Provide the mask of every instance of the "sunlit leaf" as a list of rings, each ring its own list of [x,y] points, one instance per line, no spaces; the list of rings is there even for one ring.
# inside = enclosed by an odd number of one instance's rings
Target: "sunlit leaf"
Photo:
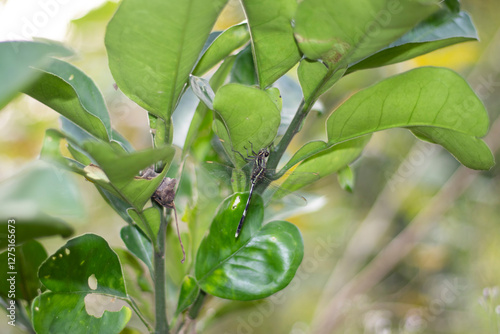
[[[301,55],[294,37],[292,25],[292,19],[297,7],[297,0],[281,0],[267,1],[243,0],[242,2],[247,19],[251,34],[251,41],[255,57],[257,73],[259,82],[261,88],[266,88],[291,69],[300,59]]]
[[[381,0],[345,1],[335,0],[304,0],[299,4],[295,20],[295,36],[300,48],[307,58],[315,60],[320,59],[333,66],[341,62],[346,65],[355,62],[368,56],[390,44],[438,9],[437,1],[415,1],[407,0],[403,1]]]
[[[92,80],[81,71],[72,65],[63,61],[58,60],[54,60],[46,66],[37,68],[33,71],[39,72],[39,78],[31,85],[22,91],[50,107],[89,133],[96,137],[108,142],[112,132],[109,115],[103,98],[100,92]]]
[[[444,68],[429,68],[420,68],[389,78],[355,94],[337,109],[329,118],[327,122],[327,128],[329,143],[334,144],[377,131],[397,127],[431,127],[438,130],[426,135],[431,136],[434,142],[450,148],[455,157],[467,167],[479,169],[489,169],[492,165],[491,154],[484,145],[478,143],[478,138],[485,136],[488,130],[489,121],[487,113],[482,103],[464,79],[454,72]],[[452,144],[452,138],[460,140],[462,147]],[[471,147],[479,147],[483,148],[479,151],[470,151]],[[478,152],[481,152],[481,159],[477,159]]]
[[[236,157],[232,149],[242,152],[246,152],[245,146],[249,149],[252,145],[256,150],[265,147],[269,146],[276,135],[280,122],[280,109],[277,102],[274,97],[276,97],[275,88],[273,93],[269,94],[264,91],[257,88],[236,84],[229,84],[220,88],[215,97],[214,104],[214,108],[220,117],[215,120],[215,129],[219,137],[223,140],[223,144],[228,154],[233,157],[233,162],[240,166],[246,163],[240,156]]]
[[[215,22],[217,17],[227,1],[223,0],[206,1],[202,0],[169,1],[153,0],[145,2],[140,0],[124,0],[108,25],[105,39],[111,71],[117,84],[126,95],[145,109],[168,122],[181,93]]]
[[[382,66],[402,62],[447,46],[468,41],[473,41],[478,39],[476,30],[469,15],[464,12],[455,13],[445,9],[444,8],[419,24],[396,41],[372,55],[350,66],[347,73],[349,73],[357,70]]]
[[[250,38],[247,23],[236,25],[229,28],[223,32],[215,39],[204,53],[194,69],[192,74],[196,76],[200,76],[207,72],[211,68],[228,56],[235,50],[247,43]]]

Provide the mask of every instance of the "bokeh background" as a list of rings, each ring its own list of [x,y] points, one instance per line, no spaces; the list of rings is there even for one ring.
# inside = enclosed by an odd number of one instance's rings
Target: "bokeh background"
[[[363,155],[354,165],[356,183],[352,194],[341,189],[335,176],[327,177],[308,190],[325,197],[327,203],[319,210],[291,218],[303,233],[305,248],[304,260],[293,282],[280,293],[263,301],[235,302],[212,298],[207,303],[196,327],[203,333],[377,333],[500,333],[500,166],[486,172],[474,172],[461,167],[453,157],[439,147],[419,142],[407,131],[391,130],[375,134]],[[96,82],[105,97],[114,126],[138,149],[151,146],[146,112],[114,88],[104,46],[105,27],[117,6],[117,2],[100,0],[72,1],[0,0],[0,40],[29,39],[34,36],[60,40],[77,51],[78,57],[70,60]],[[460,73],[482,99],[489,113],[492,127],[487,141],[499,161],[500,129],[498,118],[500,106],[500,2],[496,0],[463,0],[461,6],[471,14],[481,40],[453,46],[401,64],[352,74],[342,80],[335,90],[321,97],[326,113],[310,115],[302,132],[291,144],[292,151],[308,140],[325,137],[324,123],[330,111],[355,92],[385,77],[419,66],[429,65],[449,67]],[[28,169],[38,157],[46,128],[59,126],[58,113],[26,96],[20,96],[0,112],[0,182]],[[68,182],[75,183],[77,200],[71,215],[65,219],[75,227],[75,235],[91,232],[104,236],[113,247],[124,248],[118,232],[125,223],[105,203],[92,184],[68,173]],[[238,1],[230,1],[214,30],[221,30],[244,19]],[[61,237],[42,239],[49,255],[65,243]],[[0,321],[0,333],[22,333]],[[143,330],[133,318],[131,325]]]

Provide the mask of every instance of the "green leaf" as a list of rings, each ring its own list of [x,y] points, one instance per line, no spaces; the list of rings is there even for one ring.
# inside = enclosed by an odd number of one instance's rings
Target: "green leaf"
[[[206,119],[208,108],[205,104],[200,102],[197,107],[194,114],[190,124],[188,132],[183,149],[183,157],[188,153],[196,138],[200,135],[200,131],[203,124],[204,119]],[[236,56],[230,56],[224,60],[212,77],[209,81],[209,84],[215,92],[221,87],[229,74],[236,58]]]
[[[249,86],[258,85],[258,79],[252,53],[251,46],[249,45],[246,47],[237,54],[231,74],[230,82],[244,84]]]
[[[0,254],[0,263],[4,269],[0,273],[0,294],[5,298],[20,300],[25,300],[30,304],[33,299],[39,294],[39,291],[42,287],[38,277],[38,269],[41,264],[47,257],[47,253],[42,245],[38,241],[32,240],[16,247],[10,247],[5,251]],[[15,260],[12,264],[12,257],[9,258],[9,253],[15,255]],[[11,284],[15,285],[14,295],[12,295]]]
[[[122,228],[120,232],[121,238],[130,252],[136,256],[145,263],[151,273],[154,273],[152,260],[153,252],[153,248],[150,240],[137,228],[129,225]]]
[[[294,225],[284,221],[274,221],[262,226],[263,214],[263,199],[255,194],[250,205],[247,217],[240,235],[236,240],[234,236],[237,226],[244,209],[248,194],[236,193],[225,200],[219,207],[208,234],[203,240],[199,248],[196,259],[195,270],[196,278],[201,289],[215,296],[228,299],[249,300],[264,298],[284,288],[292,279],[303,257],[303,244],[300,232]]]
[[[440,10],[429,18],[423,21],[410,31],[394,42],[372,55],[350,66],[348,70],[348,73],[363,69],[379,67],[404,61],[433,51],[448,46],[468,41],[478,40],[477,32],[469,15],[465,12],[453,13],[447,10]]]
[[[60,218],[81,218],[84,214],[80,193],[73,181],[66,173],[42,161],[38,161],[14,176],[0,183],[0,227],[3,231],[7,231],[8,219],[16,219],[16,243],[20,244],[25,241],[42,237],[58,235],[68,238],[73,232],[73,228]],[[7,247],[7,233],[0,234],[0,249]]]
[[[444,129],[428,127],[414,127],[409,129],[420,139],[426,138],[425,139],[435,143],[438,143],[451,153],[454,157],[464,165],[472,169],[481,170],[487,170],[495,165],[494,157],[489,148],[483,140],[464,134],[455,131]]]
[[[430,127],[451,131],[439,131],[439,136],[434,135],[432,139],[439,144],[450,147],[451,132],[458,132],[457,138],[465,145],[462,149],[455,146],[453,154],[464,165],[471,168],[478,168],[472,162],[476,160],[476,153],[467,149],[476,145],[478,138],[485,136],[488,130],[489,121],[487,113],[482,103],[464,79],[450,69],[426,67],[413,70],[384,80],[354,95],[337,109],[329,118],[327,122],[327,128],[329,143],[334,144],[373,132],[396,127]],[[481,162],[491,162],[490,152],[486,158],[483,145]],[[491,164],[480,164],[481,169],[489,169]]]
[[[50,64],[33,70],[38,73],[39,79],[23,91],[25,93],[50,107],[92,135],[105,141],[109,141],[112,132],[109,115],[103,98],[100,92],[92,80],[82,72],[71,64],[58,60],[53,60]]]
[[[168,122],[202,49],[207,38],[219,14],[227,0],[215,0],[211,1],[199,0],[172,1],[154,0],[145,2],[141,0],[124,0],[108,25],[105,40],[111,72],[121,90],[130,98],[151,113],[163,119]]]
[[[353,192],[355,181],[355,175],[353,171],[350,166],[346,166],[338,171],[338,181],[341,187],[345,190],[349,192]]]
[[[173,148],[168,146],[155,149],[147,149],[130,153],[125,152],[121,147],[113,146],[107,143],[97,142],[85,142],[83,145],[84,150],[89,153],[92,158],[96,161],[106,174],[111,182],[119,186],[129,182],[142,170],[152,165],[159,160],[169,163],[173,158],[175,151]]]
[[[85,294],[79,293],[73,293],[67,294],[46,292],[36,298],[32,306],[33,324],[36,333],[41,334],[61,333],[84,334],[88,333],[105,334],[116,334],[120,333],[129,321],[131,317],[132,313],[130,309],[124,306],[119,312],[114,312],[104,311],[102,317],[98,318],[86,313]]]
[[[251,41],[253,49],[258,78],[261,88],[266,88],[291,69],[300,60],[301,55],[294,37],[292,25],[293,16],[297,8],[297,0],[279,0],[269,1],[243,0],[242,2],[251,32]]]
[[[177,309],[175,313],[178,315],[184,311],[194,303],[200,291],[197,282],[195,278],[191,276],[186,276],[183,280],[179,294]]]
[[[22,41],[4,42],[0,42],[0,78],[9,78],[0,82],[0,110],[24,88],[37,78],[38,73],[32,71],[32,67],[42,66],[53,60],[51,56],[67,57],[72,55],[73,53],[61,44],[57,42],[46,40],[34,42]]]
[[[241,23],[243,24],[236,25],[229,28],[220,34],[206,50],[194,69],[192,74],[195,76],[201,76],[218,63],[230,55],[232,51],[236,50],[248,42],[250,35],[248,31],[248,27],[246,23]]]
[[[193,92],[198,98],[202,102],[210,109],[213,109],[213,101],[215,94],[208,81],[202,78],[191,75],[190,78],[190,82]]]
[[[347,67],[339,68],[335,70],[328,69],[326,65],[318,61],[311,61],[307,59],[303,59],[300,63],[297,71],[301,87],[303,92],[304,100],[310,103],[316,101],[319,97],[321,95],[334,85],[336,82],[342,78],[346,71]]]
[[[141,230],[148,236],[151,241],[156,244],[156,242],[161,222],[161,213],[158,209],[154,207],[150,207],[143,211],[139,212],[133,209],[126,210],[127,212]]]
[[[310,157],[304,160],[284,182],[281,187],[293,192],[301,188],[314,182],[320,178],[335,173],[344,168],[358,158],[369,141],[372,136],[363,136],[363,137],[341,143],[320,151],[311,156],[310,152],[316,152],[315,148],[320,149],[320,142],[314,142],[306,144],[302,149],[302,156],[310,156]]]
[[[328,148],[328,144],[322,141],[312,141],[307,143],[299,149],[285,165],[283,168],[284,172],[288,170],[298,163]]]
[[[225,149],[237,167],[243,166],[246,162],[240,157],[235,155],[232,149],[246,153],[245,147],[250,148],[250,142],[256,150],[269,146],[276,136],[280,122],[280,104],[276,100],[276,89],[272,89],[271,93],[259,89],[238,84],[229,84],[220,88],[215,96],[214,105],[217,115],[214,125],[214,129],[223,143]]]
[[[300,48],[307,58],[315,60],[320,59],[333,66],[341,62],[346,65],[360,60],[387,46],[412,28],[439,8],[437,5],[438,1],[419,1],[405,0],[396,2],[391,0],[363,0],[357,1],[305,0],[299,4],[295,20],[295,35]]]

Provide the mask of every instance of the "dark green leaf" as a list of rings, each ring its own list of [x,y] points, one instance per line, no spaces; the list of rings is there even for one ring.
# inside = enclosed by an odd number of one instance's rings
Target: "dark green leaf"
[[[269,1],[243,0],[242,2],[251,32],[251,38],[259,83],[261,88],[266,88],[291,69],[300,59],[301,55],[294,37],[292,25],[293,16],[297,8],[297,0],[279,0]]]
[[[234,83],[238,83],[250,86],[258,85],[258,79],[255,67],[252,51],[250,44],[237,54],[231,74],[231,78],[230,81]]]
[[[64,57],[71,56],[73,53],[61,44],[51,41],[46,40],[34,42],[22,41],[0,42],[0,78],[8,78],[8,80],[1,80],[0,85],[0,110],[24,88],[35,80],[39,73],[33,72],[32,67],[42,66],[53,60],[49,56],[59,56]]]
[[[58,60],[54,60],[50,64],[33,70],[38,73],[39,79],[24,90],[25,93],[38,100],[56,111],[92,135],[107,142],[111,135],[111,126],[108,112],[102,96],[100,92],[91,79],[78,69],[71,64]]]
[[[235,232],[240,218],[243,212],[248,194],[237,193],[226,199],[220,206],[211,226],[208,234],[203,240],[199,248],[196,259],[195,272],[200,288],[210,294],[223,298],[241,300],[250,300],[264,298],[284,288],[292,279],[303,257],[303,244],[300,232],[294,225],[284,221],[274,221],[262,226],[263,214],[263,202],[260,196],[254,195],[248,211],[247,217],[240,236],[235,240]]]
[[[120,235],[127,248],[131,252],[146,264],[150,272],[152,273],[154,272],[152,263],[153,249],[151,242],[138,228],[129,225],[122,228],[120,232]]]
[[[219,14],[227,0],[215,0],[211,1],[199,0],[172,1],[154,0],[145,2],[141,0],[124,0],[108,25],[105,39],[111,71],[117,84],[124,93],[143,108],[168,122],[200,53]]]
[[[485,136],[488,130],[489,121],[487,113],[482,103],[469,86],[459,75],[449,69],[428,67],[417,69],[389,78],[355,94],[335,111],[329,118],[327,122],[327,130],[330,145],[344,141],[373,132],[396,127],[429,127],[446,130],[432,133],[432,140],[441,145],[450,147],[456,157],[461,163],[470,168],[489,169],[492,161],[491,154],[484,145],[478,143],[478,138]],[[462,143],[462,148],[450,144],[456,139]],[[481,151],[471,151],[470,147],[482,147]],[[481,154],[481,159],[477,159],[477,154]]]
[[[38,269],[41,264],[47,257],[47,253],[42,245],[34,239],[16,247],[9,246],[8,249],[0,254],[0,263],[4,269],[0,273],[0,294],[6,298],[20,300],[24,300],[30,303],[39,293],[39,291],[42,287],[38,277]],[[10,288],[14,283],[15,289]],[[8,254],[13,254],[14,258],[11,256]]]
[[[178,301],[177,307],[176,314],[180,314],[184,311],[194,303],[200,291],[197,282],[195,278],[191,276],[186,276],[183,280],[180,291]]]
[[[204,53],[193,71],[192,75],[201,76],[218,63],[227,57],[235,50],[247,43],[250,38],[248,30],[247,23],[236,25],[229,28],[220,34],[213,42]]]

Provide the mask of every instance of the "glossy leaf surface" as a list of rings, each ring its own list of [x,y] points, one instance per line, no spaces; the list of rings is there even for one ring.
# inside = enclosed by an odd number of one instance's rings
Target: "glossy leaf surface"
[[[195,274],[200,287],[208,293],[223,298],[241,300],[250,300],[264,298],[284,288],[292,279],[303,257],[303,244],[300,232],[294,225],[284,221],[274,221],[262,226],[263,214],[263,202],[260,196],[254,195],[240,236],[235,240],[235,232],[246,202],[248,194],[236,193],[225,200],[219,207],[208,234],[202,241],[196,257]]]

